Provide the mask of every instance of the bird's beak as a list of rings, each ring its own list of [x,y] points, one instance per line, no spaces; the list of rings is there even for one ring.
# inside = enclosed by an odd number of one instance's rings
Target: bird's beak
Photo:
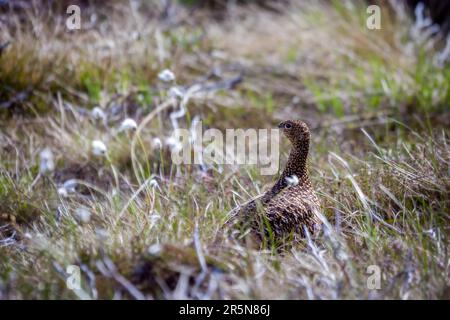
[[[283,128],[284,126],[284,122],[282,122],[278,124],[278,128]]]

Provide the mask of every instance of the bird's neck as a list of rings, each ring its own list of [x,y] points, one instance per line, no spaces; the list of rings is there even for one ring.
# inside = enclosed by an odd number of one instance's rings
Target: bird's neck
[[[307,160],[309,146],[309,142],[305,142],[298,146],[293,146],[287,161],[285,168],[282,173],[279,180],[294,176],[295,175],[300,181],[308,176],[307,167],[307,163],[306,158]]]
[[[308,176],[307,165],[307,159],[309,147],[309,140],[298,145],[294,145],[291,151],[286,164],[285,168],[280,176],[278,180],[272,188],[270,192],[272,196],[288,186],[288,181],[285,179],[287,178],[295,176],[298,178],[299,184],[303,184],[309,180]]]

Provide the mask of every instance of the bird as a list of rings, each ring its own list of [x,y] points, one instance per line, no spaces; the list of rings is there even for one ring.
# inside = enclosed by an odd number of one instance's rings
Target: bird
[[[306,123],[300,120],[288,120],[280,123],[278,127],[291,143],[292,147],[285,167],[278,179],[268,191],[231,211],[226,225],[236,227],[236,225],[247,226],[259,242],[268,236],[275,241],[289,238],[295,241],[305,238],[307,234],[316,236],[321,226],[321,221],[316,213],[320,208],[320,202],[313,189],[308,172],[307,163],[310,141],[310,131]]]

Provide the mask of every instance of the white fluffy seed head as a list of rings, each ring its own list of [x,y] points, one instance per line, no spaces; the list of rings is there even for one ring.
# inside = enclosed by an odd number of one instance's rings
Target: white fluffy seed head
[[[80,207],[75,210],[75,212],[76,218],[81,222],[85,223],[89,222],[91,218],[91,214],[89,210],[88,209],[83,207]]]
[[[148,249],[148,253],[151,255],[157,255],[161,252],[162,248],[160,244],[155,244],[151,245]]]
[[[92,151],[94,155],[101,156],[105,155],[107,151],[107,147],[106,146],[101,140],[94,140],[91,145],[92,147]]]
[[[52,151],[48,148],[46,148],[41,151],[39,156],[40,158],[40,163],[39,170],[41,174],[45,174],[54,171],[55,167],[54,159]]]
[[[158,182],[154,179],[151,179],[149,183],[149,186],[153,188],[157,187],[158,186]]]
[[[173,72],[168,69],[165,69],[158,74],[158,78],[162,81],[167,82],[171,82],[175,80],[175,76]]]
[[[131,118],[127,118],[122,122],[120,126],[119,131],[124,131],[133,130],[137,129],[137,124],[135,120]]]
[[[106,119],[106,115],[103,110],[100,107],[96,106],[98,107],[94,107],[91,112],[91,115],[94,120],[104,120]]]
[[[171,152],[177,152],[182,149],[182,145],[179,140],[174,138],[175,137],[168,137],[167,139],[166,137],[165,144],[170,147]]]
[[[68,196],[68,192],[66,188],[62,187],[58,188],[57,191],[58,195],[62,197],[66,197]]]
[[[152,147],[155,149],[161,149],[162,147],[162,143],[160,139],[158,138],[153,138],[152,141]]]
[[[28,239],[32,239],[32,234],[28,232],[25,232],[24,235],[24,237]]]
[[[57,193],[62,197],[66,197],[71,193],[75,193],[76,191],[76,187],[78,184],[77,180],[75,179],[69,179],[64,182],[62,186],[57,189]]]
[[[72,193],[76,192],[76,187],[78,184],[77,180],[75,179],[68,179],[70,180],[66,180],[63,184],[63,187],[67,192]]]

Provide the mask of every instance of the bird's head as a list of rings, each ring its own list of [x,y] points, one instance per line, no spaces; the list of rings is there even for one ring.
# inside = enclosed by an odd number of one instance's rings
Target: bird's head
[[[310,136],[310,132],[308,126],[303,121],[297,120],[288,120],[280,123],[278,126],[280,129],[291,142],[295,146],[299,146],[305,143],[309,142]]]

